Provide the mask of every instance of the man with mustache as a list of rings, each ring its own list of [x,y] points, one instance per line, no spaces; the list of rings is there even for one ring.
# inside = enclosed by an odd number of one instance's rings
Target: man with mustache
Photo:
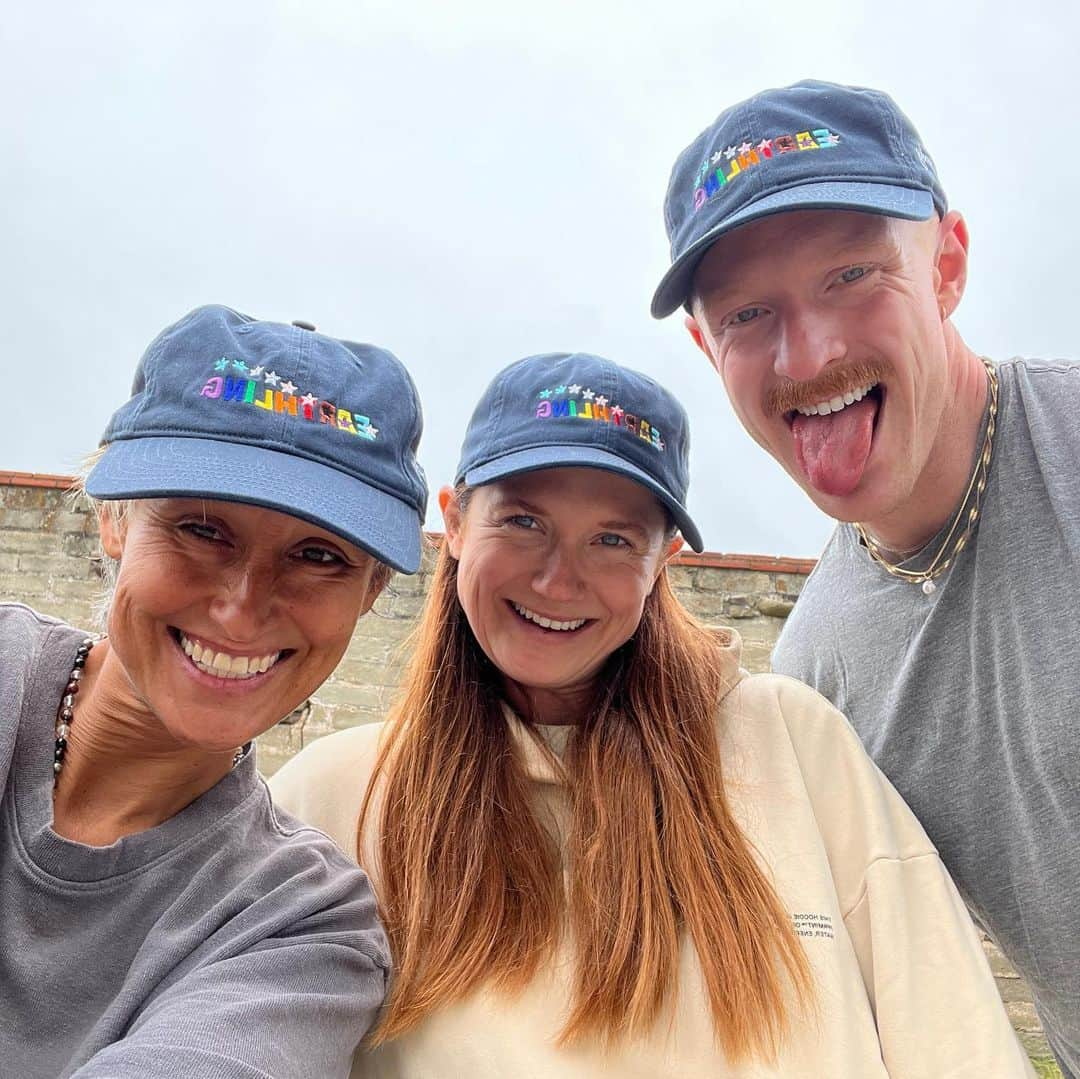
[[[1049,1040],[1067,1078],[1080,1076],[1080,842],[1080,757],[1075,730],[1080,686],[1080,608],[1065,592],[1080,576],[1080,363],[1016,360],[994,363],[969,348],[950,320],[965,291],[969,237],[963,217],[949,208],[934,166],[911,123],[887,96],[871,89],[807,82],[762,93],[727,110],[682,153],[673,170],[664,208],[673,261],[652,302],[656,318],[686,307],[686,328],[719,373],[744,428],[838,524],[773,653],[774,669],[811,683],[848,715],[872,755],[919,816],[974,914],[1030,983]]]

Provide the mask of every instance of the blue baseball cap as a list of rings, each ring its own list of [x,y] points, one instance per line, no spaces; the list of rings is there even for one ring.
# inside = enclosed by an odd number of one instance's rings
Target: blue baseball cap
[[[584,353],[555,353],[530,356],[503,369],[486,389],[469,422],[454,482],[478,487],[516,474],[557,467],[589,467],[623,475],[646,487],[671,513],[684,538],[696,552],[703,551],[703,540],[685,507],[689,478],[689,427],[687,413],[672,394],[649,377],[597,356]]]
[[[249,503],[299,517],[340,536],[402,572],[413,573],[419,568],[428,486],[415,456],[423,425],[416,388],[403,365],[387,350],[317,334],[309,323],[282,324],[258,321],[223,306],[199,307],[163,332],[149,345],[136,370],[131,398],[111,418],[101,441],[106,448],[86,479],[86,493],[100,500],[193,497]]]
[[[862,211],[911,220],[924,220],[947,211],[946,198],[933,163],[913,125],[887,94],[873,89],[806,80],[785,88],[767,90],[725,110],[677,159],[669,181],[664,210],[673,263],[654,294],[650,311],[656,319],[665,317],[688,301],[695,271],[710,246],[723,234],[759,218],[790,210],[831,209]]]

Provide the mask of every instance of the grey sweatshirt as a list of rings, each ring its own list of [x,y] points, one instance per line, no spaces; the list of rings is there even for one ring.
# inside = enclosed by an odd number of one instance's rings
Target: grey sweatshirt
[[[0,1076],[21,1079],[154,1077],[237,1079],[346,1076],[353,1049],[374,1019],[385,992],[390,959],[367,879],[324,835],[273,809],[251,753],[212,789],[165,823],[99,848],[66,840],[51,830],[53,718],[83,634],[17,604],[0,605]]]

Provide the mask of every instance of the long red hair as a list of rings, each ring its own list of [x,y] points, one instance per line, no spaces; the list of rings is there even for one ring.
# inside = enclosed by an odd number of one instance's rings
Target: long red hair
[[[735,820],[725,797],[716,728],[717,704],[738,677],[725,633],[702,626],[681,606],[662,570],[633,638],[609,658],[591,713],[570,738],[564,760],[572,805],[566,853],[571,884],[566,894],[557,842],[534,809],[524,763],[504,714],[499,674],[479,648],[457,598],[457,561],[442,546],[402,695],[394,708],[361,813],[361,834],[372,816],[382,909],[397,969],[383,1019],[370,1040],[377,1045],[409,1030],[429,1014],[485,986],[510,993],[522,988],[552,954],[561,933],[570,932],[575,958],[571,1009],[561,1037],[568,1044],[591,1036],[606,1042],[647,1032],[675,999],[681,934],[688,933],[696,949],[717,1039],[732,1060],[756,1054],[773,1059],[793,1008],[810,1001],[810,968],[790,920]],[[376,782],[380,785],[381,810],[373,810]]]

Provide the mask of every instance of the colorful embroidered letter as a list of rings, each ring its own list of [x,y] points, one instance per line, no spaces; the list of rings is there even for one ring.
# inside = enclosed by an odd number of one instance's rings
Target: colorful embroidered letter
[[[650,423],[646,420],[641,420],[638,433],[639,437],[647,441],[651,441],[652,437],[652,429]]]
[[[344,429],[355,435],[356,431],[353,424],[351,412],[343,409],[338,409],[337,414],[337,424],[339,428]]]
[[[279,412],[286,411],[295,417],[297,414],[297,400],[293,395],[285,396],[279,391],[274,392],[274,401],[275,411]]]
[[[693,207],[695,211],[701,208],[701,206],[706,202],[706,196],[704,188],[698,187],[694,193]]]
[[[370,425],[370,419],[366,416],[354,414],[353,418],[356,425],[356,433],[358,437],[361,437],[373,442],[376,436]]]
[[[257,408],[258,407],[269,410],[273,410],[273,403],[274,391],[270,389],[266,389],[263,399],[253,401]]]
[[[785,153],[797,151],[798,147],[794,138],[788,134],[776,137],[773,141],[776,153]]]
[[[570,407],[574,402],[565,399],[560,401],[556,401],[552,403],[552,418],[568,418],[570,415]]]
[[[797,133],[796,138],[799,150],[815,150],[819,148],[817,144],[808,131]]]
[[[538,403],[536,414],[536,418],[549,418],[552,413],[551,402],[548,400],[543,400]]]
[[[335,405],[327,401],[321,401],[319,406],[320,410],[320,422],[326,424],[336,425],[337,417],[337,409]]]
[[[221,396],[223,385],[223,379],[217,375],[208,379],[200,393],[201,396],[215,399]]]
[[[227,376],[224,387],[223,400],[245,401],[245,393],[249,385],[253,387],[254,383],[248,383],[242,379],[235,379]],[[255,390],[252,387],[252,399]]]
[[[839,136],[833,133],[828,129],[815,129],[812,133],[820,148],[829,148],[837,145],[839,141]]]
[[[610,416],[609,409],[605,406],[594,403],[592,407],[593,409],[593,418],[598,421],[601,421],[606,423],[610,422]]]
[[[257,384],[251,380],[246,383],[245,391],[243,399],[245,403],[253,403]]]

